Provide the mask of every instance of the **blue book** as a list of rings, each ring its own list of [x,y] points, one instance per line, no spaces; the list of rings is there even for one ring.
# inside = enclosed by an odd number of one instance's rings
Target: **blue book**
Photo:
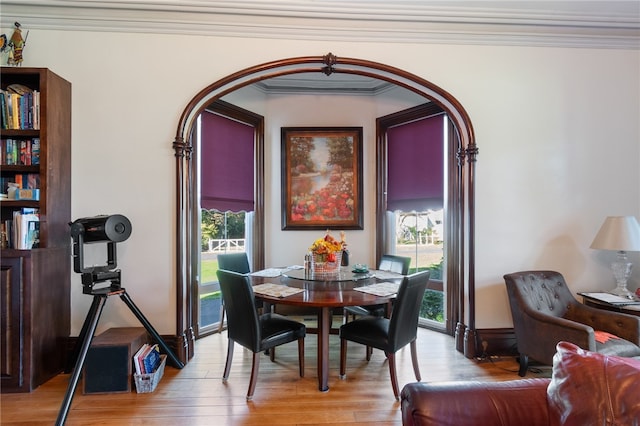
[[[145,356],[143,360],[145,373],[149,374],[154,372],[160,364],[161,360],[158,346],[159,345],[155,344],[150,352]]]
[[[31,142],[31,164],[34,165],[39,165],[40,163],[40,139],[38,138],[33,138]]]
[[[5,92],[4,90],[0,90],[0,100],[1,128],[4,129],[8,129],[7,114],[7,108],[5,96]]]

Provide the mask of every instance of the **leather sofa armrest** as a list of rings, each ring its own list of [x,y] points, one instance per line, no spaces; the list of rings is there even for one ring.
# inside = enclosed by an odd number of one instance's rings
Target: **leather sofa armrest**
[[[501,382],[486,382],[474,381],[431,383],[411,383],[406,385],[401,392],[402,421],[404,426],[447,426],[472,425],[485,426],[527,425],[529,426],[549,425],[549,419],[547,399],[547,389],[550,379],[524,379]]]

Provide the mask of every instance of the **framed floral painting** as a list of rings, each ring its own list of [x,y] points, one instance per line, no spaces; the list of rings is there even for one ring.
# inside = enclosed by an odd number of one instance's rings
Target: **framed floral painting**
[[[289,127],[281,129],[282,171],[282,230],[349,229],[363,229],[362,187],[362,127]]]

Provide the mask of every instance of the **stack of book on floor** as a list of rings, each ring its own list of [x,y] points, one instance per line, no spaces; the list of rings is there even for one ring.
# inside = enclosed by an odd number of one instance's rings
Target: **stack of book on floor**
[[[157,344],[152,345],[148,344],[144,344],[133,357],[133,361],[136,373],[134,375],[136,387],[138,393],[146,393],[154,391],[163,374],[166,361],[166,355],[161,355]]]

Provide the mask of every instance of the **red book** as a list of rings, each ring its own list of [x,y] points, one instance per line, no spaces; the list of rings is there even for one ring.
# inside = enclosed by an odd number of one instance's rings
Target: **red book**
[[[26,143],[25,155],[24,162],[25,165],[31,165],[32,163],[31,157],[32,153],[31,152],[32,142],[31,140],[27,140]]]
[[[18,164],[22,165],[26,165],[26,161],[27,141],[25,140],[21,140],[20,143],[19,156],[19,160]]]

